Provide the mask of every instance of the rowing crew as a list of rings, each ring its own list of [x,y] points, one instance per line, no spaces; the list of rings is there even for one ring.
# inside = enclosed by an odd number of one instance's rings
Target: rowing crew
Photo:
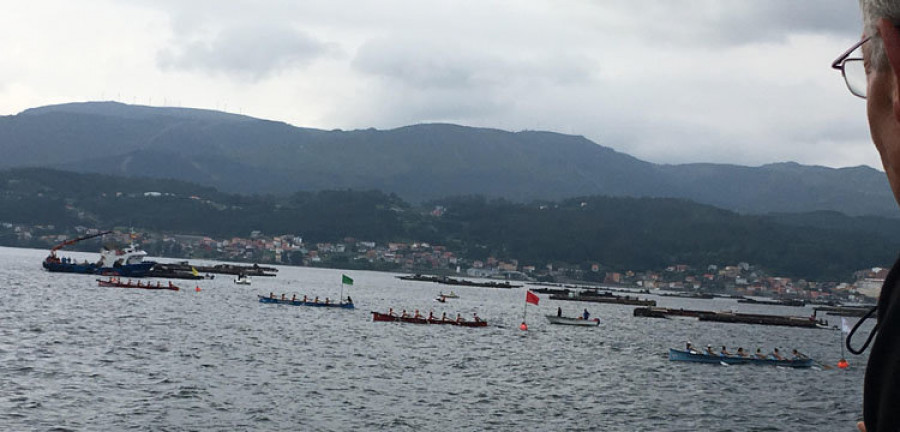
[[[726,346],[722,346],[721,351],[717,352],[713,349],[711,345],[707,345],[706,350],[702,352],[694,348],[690,342],[686,342],[686,350],[693,354],[704,354],[712,356],[752,358],[774,360],[803,360],[809,358],[804,354],[800,353],[797,349],[793,349],[791,357],[787,358],[779,352],[777,347],[770,353],[764,354],[759,347],[754,354],[751,354],[740,346],[734,354],[727,350]]]
[[[286,298],[286,294],[282,293],[280,300],[283,301],[288,301],[295,302],[300,301],[304,303],[310,303],[319,304],[319,297],[317,296],[311,300],[305,295],[300,299],[298,299],[296,294],[293,294],[290,299]],[[353,302],[349,294],[346,299],[346,304],[352,304]],[[273,292],[270,292],[269,298],[277,300],[277,299]],[[331,304],[330,298],[326,297],[324,303],[327,305]]]
[[[446,312],[443,312],[440,318],[434,316],[434,312],[430,311],[427,317],[421,314],[417,308],[413,314],[408,313],[404,308],[399,316],[394,312],[393,308],[390,308],[388,314],[393,317],[413,319],[419,319],[431,321],[455,322],[459,323],[468,321],[460,315],[462,314],[457,313],[455,320],[448,317]],[[477,313],[473,313],[473,322],[482,322],[482,318],[478,317]]]
[[[119,277],[110,277],[109,280],[103,282],[129,286],[134,287],[141,287],[154,288],[153,284],[149,280],[145,285],[140,281],[133,283],[131,279],[127,279],[127,283],[123,283]],[[168,281],[168,288],[175,288],[171,281]],[[162,288],[162,286],[158,280],[155,286],[157,288]]]

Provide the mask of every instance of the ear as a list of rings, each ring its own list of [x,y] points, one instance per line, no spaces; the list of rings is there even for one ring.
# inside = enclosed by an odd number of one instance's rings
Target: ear
[[[890,72],[893,76],[893,87],[891,91],[891,96],[893,103],[893,113],[897,121],[900,122],[900,84],[900,54],[900,30],[897,29],[892,22],[887,19],[882,18],[878,22],[877,26],[879,34],[883,42],[883,48],[888,62],[891,68]]]

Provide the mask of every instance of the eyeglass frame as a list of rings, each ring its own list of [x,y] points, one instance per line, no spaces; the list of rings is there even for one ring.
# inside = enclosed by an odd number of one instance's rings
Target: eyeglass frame
[[[866,99],[867,95],[865,94],[861,95],[856,93],[850,85],[850,83],[847,78],[845,70],[845,64],[848,60],[861,61],[864,59],[849,59],[850,54],[861,47],[865,43],[872,39],[872,36],[866,36],[843,53],[836,59],[832,63],[832,68],[840,70],[844,79],[846,85],[851,94],[861,98]]]

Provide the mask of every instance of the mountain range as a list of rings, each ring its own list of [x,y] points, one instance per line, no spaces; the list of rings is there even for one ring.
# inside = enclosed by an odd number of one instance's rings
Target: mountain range
[[[512,132],[447,124],[420,124],[389,130],[319,130],[210,110],[140,106],[109,102],[86,102],[32,108],[15,115],[0,117],[0,168],[43,167],[86,173],[182,180],[241,194],[289,194],[293,192],[342,189],[380,190],[417,203],[450,196],[478,195],[520,202],[563,199],[590,195],[679,198],[744,213],[835,211],[850,215],[897,216],[896,205],[883,173],[870,167],[834,168],[781,163],[753,167],[719,164],[662,165],[646,162],[578,136],[536,131]]]

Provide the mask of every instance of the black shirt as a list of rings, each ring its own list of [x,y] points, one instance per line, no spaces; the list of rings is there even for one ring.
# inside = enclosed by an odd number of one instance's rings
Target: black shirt
[[[900,281],[900,258],[893,266],[882,287],[877,306],[878,331],[873,343],[865,375],[864,390],[864,420],[868,432],[887,431],[900,431],[900,290],[897,286]]]

